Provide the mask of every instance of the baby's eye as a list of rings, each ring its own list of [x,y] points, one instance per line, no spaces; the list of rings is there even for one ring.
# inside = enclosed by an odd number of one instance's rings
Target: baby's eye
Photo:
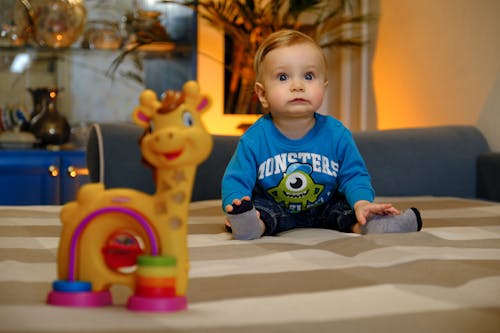
[[[288,76],[286,74],[282,73],[278,75],[279,80],[282,81],[283,81],[287,80]]]
[[[314,78],[314,74],[312,73],[306,73],[304,77],[306,80],[312,80]]]

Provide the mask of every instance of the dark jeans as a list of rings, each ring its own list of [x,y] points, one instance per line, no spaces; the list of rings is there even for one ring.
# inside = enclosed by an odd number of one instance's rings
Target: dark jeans
[[[255,207],[260,213],[261,218],[266,227],[264,235],[273,235],[288,230],[298,228],[318,228],[331,229],[343,232],[352,232],[352,226],[357,223],[354,211],[347,202],[344,196],[339,194],[334,195],[331,200],[321,205],[299,213],[291,213],[286,209],[278,204],[266,194],[256,191],[253,195],[253,203]]]

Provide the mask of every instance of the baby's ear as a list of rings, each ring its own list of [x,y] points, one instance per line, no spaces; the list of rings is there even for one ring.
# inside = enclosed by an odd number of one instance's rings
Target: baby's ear
[[[264,109],[268,109],[269,105],[268,101],[266,96],[265,89],[262,83],[256,81],[254,89],[257,96],[261,104]]]
[[[324,83],[324,84],[325,89],[328,85],[328,80],[325,80]]]

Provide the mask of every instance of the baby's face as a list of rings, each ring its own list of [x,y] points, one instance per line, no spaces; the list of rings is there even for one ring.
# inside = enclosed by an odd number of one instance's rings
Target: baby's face
[[[318,48],[308,43],[303,43],[290,46],[278,48],[271,51],[266,55],[261,65],[261,74],[256,85],[256,91],[263,106],[275,116],[302,117],[307,117],[312,116],[322,103],[327,83],[326,78],[326,67],[323,56]]]

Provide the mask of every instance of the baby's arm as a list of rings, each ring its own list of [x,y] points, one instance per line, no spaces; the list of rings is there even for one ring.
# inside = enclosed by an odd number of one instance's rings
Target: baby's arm
[[[263,222],[260,218],[260,214],[254,207],[248,196],[241,199],[234,199],[231,205],[226,205],[225,209],[227,214],[226,217],[226,225],[231,228],[234,238],[240,240],[250,240],[260,238],[265,230],[265,226]]]

